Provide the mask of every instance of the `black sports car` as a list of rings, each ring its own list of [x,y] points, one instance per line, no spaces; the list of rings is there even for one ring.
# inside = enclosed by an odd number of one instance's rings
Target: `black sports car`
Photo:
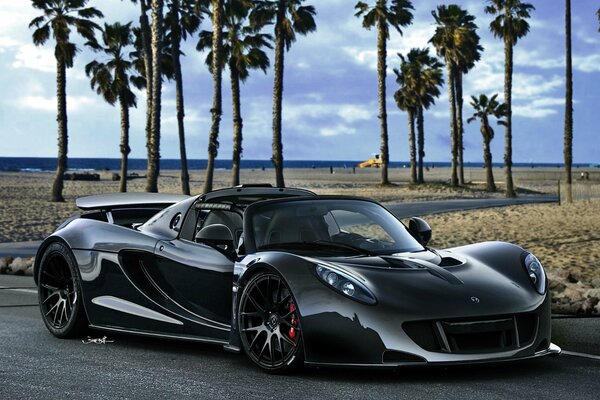
[[[561,353],[559,348],[551,343],[550,302],[545,273],[536,256],[510,243],[489,242],[442,250],[427,247],[432,231],[422,219],[412,218],[407,228],[379,203],[361,198],[318,196],[306,190],[255,185],[215,191],[195,197],[155,194],[117,194],[80,198],[76,204],[86,212],[65,222],[39,246],[34,272],[43,322],[54,335],[62,338],[80,335],[88,328],[221,344],[230,351],[245,352],[253,363],[265,370],[279,373],[300,365],[360,366],[381,367],[435,363],[466,363],[514,360]]]

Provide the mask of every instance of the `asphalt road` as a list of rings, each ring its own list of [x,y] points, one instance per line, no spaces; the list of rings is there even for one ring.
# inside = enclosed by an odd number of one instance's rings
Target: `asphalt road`
[[[385,206],[394,214],[399,218],[406,218],[414,216],[422,216],[439,213],[455,211],[507,206],[511,205],[556,202],[558,197],[554,196],[527,195],[514,198],[470,199],[464,199],[444,200],[409,203],[386,203]],[[34,257],[41,241],[30,241],[28,242],[6,243],[0,243],[0,257],[10,256],[15,257]]]
[[[558,357],[505,364],[465,367],[405,368],[394,371],[364,370],[308,369],[292,376],[272,376],[257,370],[244,356],[231,354],[216,346],[108,334],[108,339],[115,341],[104,344],[85,344],[80,340],[62,340],[54,338],[45,328],[35,304],[37,299],[31,278],[0,276],[0,326],[0,399],[24,399],[73,398],[77,399],[200,398],[220,399],[225,398],[295,399],[310,398],[346,399],[350,398],[371,399],[397,398],[492,399],[528,398],[533,399],[597,399],[600,392],[600,360],[564,354]],[[105,334],[96,332],[92,337],[99,338]]]

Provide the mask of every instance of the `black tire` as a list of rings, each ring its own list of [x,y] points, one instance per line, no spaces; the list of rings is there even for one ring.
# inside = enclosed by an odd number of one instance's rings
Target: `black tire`
[[[88,327],[88,321],[85,313],[81,291],[81,283],[74,258],[67,246],[60,242],[56,242],[49,245],[45,250],[40,263],[38,274],[38,300],[43,321],[50,332],[58,338],[71,338],[78,337],[84,334]]]
[[[287,373],[297,369],[303,365],[304,355],[300,315],[295,298],[280,275],[272,272],[260,272],[251,278],[241,294],[238,310],[238,326],[244,352],[253,363],[266,372],[277,374]]]

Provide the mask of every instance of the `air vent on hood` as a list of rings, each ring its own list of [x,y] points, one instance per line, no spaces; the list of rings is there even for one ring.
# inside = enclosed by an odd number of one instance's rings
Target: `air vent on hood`
[[[439,264],[440,267],[446,267],[455,266],[463,264],[461,261],[451,257],[442,257],[441,261]]]

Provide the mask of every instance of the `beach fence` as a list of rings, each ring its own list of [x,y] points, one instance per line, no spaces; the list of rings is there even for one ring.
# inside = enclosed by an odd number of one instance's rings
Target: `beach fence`
[[[574,181],[571,185],[572,198],[573,202],[587,201],[596,200],[600,200],[600,182],[582,181]],[[567,198],[568,186],[564,181],[558,181],[558,190],[561,204],[567,202]]]

